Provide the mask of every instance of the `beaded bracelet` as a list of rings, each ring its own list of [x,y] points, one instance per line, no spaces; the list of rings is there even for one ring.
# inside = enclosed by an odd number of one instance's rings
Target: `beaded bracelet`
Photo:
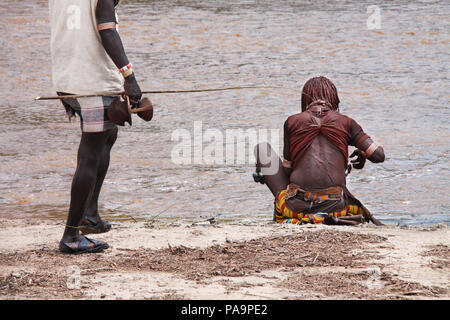
[[[131,63],[129,63],[129,64],[119,69],[120,72],[124,78],[126,78],[134,73],[134,71]]]

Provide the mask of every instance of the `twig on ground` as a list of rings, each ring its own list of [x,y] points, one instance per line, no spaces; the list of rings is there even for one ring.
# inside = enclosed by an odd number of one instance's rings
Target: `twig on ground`
[[[318,253],[312,262],[312,264],[314,264],[319,255]]]

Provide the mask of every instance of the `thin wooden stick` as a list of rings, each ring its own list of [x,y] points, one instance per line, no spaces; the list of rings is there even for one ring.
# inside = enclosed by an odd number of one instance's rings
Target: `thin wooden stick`
[[[240,86],[238,87],[215,88],[201,89],[177,90],[160,90],[146,91],[142,91],[142,94],[164,94],[185,93],[208,92],[224,91],[229,90],[254,89],[276,89],[297,90],[294,88],[285,87],[269,86]],[[53,96],[41,96],[34,98],[35,101],[40,100],[60,100],[72,98],[74,99],[79,98],[95,97],[104,96],[121,96],[124,92],[119,93],[97,94],[85,94],[75,95]]]

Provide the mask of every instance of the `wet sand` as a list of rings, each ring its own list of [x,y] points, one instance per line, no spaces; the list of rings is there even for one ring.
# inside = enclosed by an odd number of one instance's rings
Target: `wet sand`
[[[112,232],[90,237],[106,241],[112,246],[102,253],[75,256],[59,253],[56,248],[64,226],[55,222],[18,219],[1,219],[0,227],[0,299],[200,299],[204,300],[253,299],[449,299],[450,239],[447,225],[408,227],[363,225],[358,227],[305,226],[255,225],[224,224],[219,221],[180,225],[161,221],[145,222],[114,222]]]

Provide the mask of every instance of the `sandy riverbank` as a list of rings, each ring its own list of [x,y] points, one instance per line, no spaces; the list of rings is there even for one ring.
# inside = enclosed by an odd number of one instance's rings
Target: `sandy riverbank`
[[[450,240],[448,227],[444,224],[430,227],[402,228],[393,226],[377,227],[370,225],[358,227],[304,226],[281,226],[277,225],[253,226],[223,224],[171,225],[147,224],[143,222],[116,222],[111,232],[90,237],[108,242],[111,248],[102,253],[73,256],[60,253],[56,249],[64,226],[51,222],[39,222],[27,220],[4,220],[0,221],[0,299],[255,299],[450,299]]]

